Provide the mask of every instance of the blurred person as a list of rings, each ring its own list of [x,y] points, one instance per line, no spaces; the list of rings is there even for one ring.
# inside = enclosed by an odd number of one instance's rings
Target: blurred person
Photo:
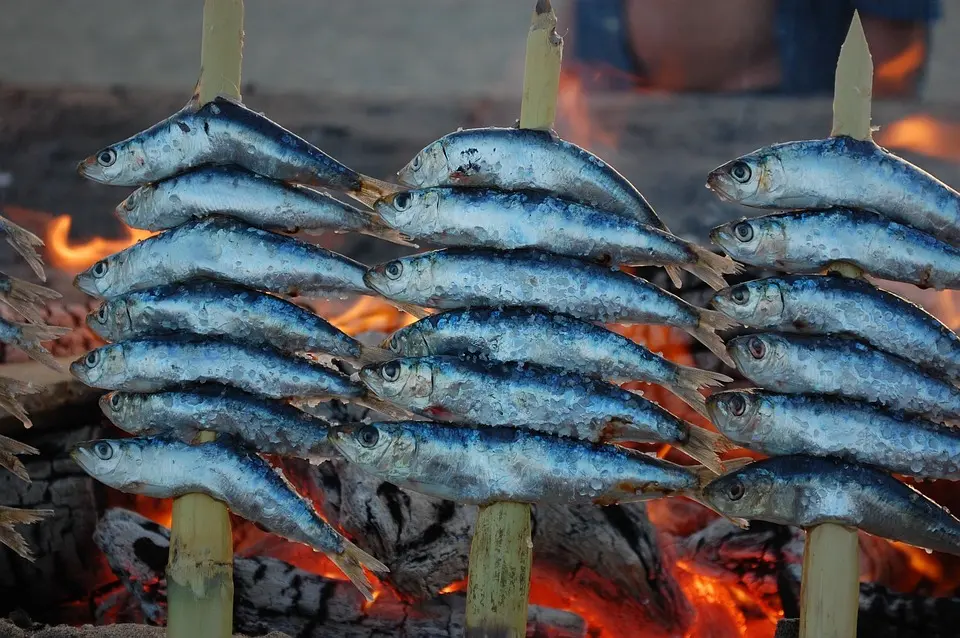
[[[675,92],[747,92],[792,95],[832,94],[836,59],[855,10],[859,10],[873,58],[875,71],[875,96],[911,96],[917,94],[926,65],[932,24],[940,15],[940,0],[572,0],[570,27],[567,35],[575,69],[586,87],[596,89],[645,89]]]

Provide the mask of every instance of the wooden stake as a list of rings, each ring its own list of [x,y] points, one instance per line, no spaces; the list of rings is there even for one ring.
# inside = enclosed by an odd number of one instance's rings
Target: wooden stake
[[[469,562],[466,619],[466,631],[468,638],[521,638],[526,635],[526,624],[532,556],[530,505],[516,503],[496,503],[480,508],[472,542]],[[557,19],[549,0],[537,0],[527,40],[524,81],[520,120],[521,128],[550,130],[554,124],[561,65],[563,40],[556,32]]]
[[[859,604],[859,547],[857,530],[833,524],[826,524],[807,530],[801,589],[800,638],[856,638]],[[836,72],[832,136],[844,135],[863,140],[872,139],[870,122],[873,75],[872,61],[859,15],[855,12],[849,31],[840,53]],[[862,276],[858,269],[847,264],[833,264],[829,270],[842,275],[856,277]]]
[[[172,511],[171,541],[167,574],[168,598],[168,623],[167,634],[169,638],[229,638],[232,634],[233,602],[233,554],[232,533],[228,510],[224,504],[201,494],[189,494],[175,500]],[[199,99],[202,105],[220,94],[240,100],[240,86],[244,11],[243,0],[204,0]],[[214,440],[216,434],[204,432],[199,435],[199,442]]]

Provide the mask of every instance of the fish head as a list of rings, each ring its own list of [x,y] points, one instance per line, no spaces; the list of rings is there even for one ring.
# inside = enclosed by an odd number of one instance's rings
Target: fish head
[[[108,296],[120,278],[125,258],[125,250],[100,260],[77,275],[74,280],[74,286],[88,295],[101,298]]]
[[[708,414],[712,423],[728,438],[740,444],[746,444],[765,435],[768,419],[763,418],[767,412],[764,398],[760,395],[749,391],[741,390],[714,392],[706,401]]]
[[[785,303],[781,287],[773,280],[755,280],[732,286],[717,292],[712,299],[712,305],[719,311],[745,325],[759,327],[777,327],[785,311]]]
[[[405,186],[417,188],[429,185],[443,184],[450,171],[444,145],[444,140],[442,139],[431,143],[424,148],[405,166],[397,173],[398,181]]]
[[[374,204],[375,211],[390,227],[402,231],[408,231],[411,238],[421,223],[426,220],[434,219],[439,208],[440,200],[440,193],[434,189],[421,189],[400,192],[383,197]]]
[[[414,303],[420,303],[420,290],[428,290],[432,285],[432,278],[430,273],[431,262],[425,253],[402,258],[372,267],[364,274],[364,281],[367,286],[387,298],[399,301]]]
[[[431,395],[433,388],[433,371],[428,362],[416,357],[396,359],[381,363],[371,364],[362,368],[359,374],[361,381],[380,398],[388,399],[402,396],[407,400],[417,398],[426,398]]]
[[[740,203],[748,206],[765,207],[775,206],[777,193],[785,182],[785,172],[779,156],[772,148],[758,150],[721,165],[709,173],[706,186],[725,201]]]
[[[108,342],[114,342],[119,341],[122,335],[128,333],[131,327],[131,319],[127,309],[127,302],[122,298],[116,298],[111,300],[106,300],[94,311],[88,314],[86,318],[86,324],[93,332]]]
[[[117,218],[124,223],[134,228],[144,228],[154,225],[150,223],[157,217],[155,213],[157,202],[158,187],[153,184],[145,184],[135,190],[126,198],[118,204],[114,211]]]
[[[137,492],[139,487],[144,481],[144,473],[150,464],[145,463],[141,439],[101,439],[79,443],[70,450],[70,457],[88,474],[110,487],[124,491]]]
[[[382,478],[393,479],[403,478],[416,460],[418,440],[413,431],[401,422],[389,422],[338,426],[329,430],[328,439],[349,462],[373,470]]]
[[[727,345],[727,349],[737,368],[744,376],[757,382],[758,377],[769,378],[773,375],[785,374],[790,362],[789,344],[782,336],[771,333],[740,336],[730,340]]]
[[[422,327],[417,322],[404,327],[395,332],[382,343],[381,347],[390,351],[400,356],[412,357],[421,356],[428,356],[433,354],[428,341]]]
[[[104,346],[91,351],[71,364],[70,369],[71,374],[86,385],[107,389],[112,389],[123,380],[125,368],[125,356],[122,344],[117,343]]]
[[[733,259],[751,264],[757,261],[754,257],[759,254],[763,255],[762,263],[770,260],[768,253],[779,253],[778,247],[784,245],[785,234],[782,224],[774,215],[749,219],[745,218],[716,227],[710,233],[710,239],[719,246]]]
[[[751,463],[741,468],[720,476],[707,484],[703,491],[703,497],[707,504],[726,517],[740,519],[765,519],[778,510],[778,502],[777,477],[761,463]]]
[[[137,417],[143,414],[143,406],[151,395],[147,395],[114,391],[101,396],[99,400],[99,406],[103,414],[115,425],[126,432],[135,436],[152,434],[153,430],[149,425],[149,420]]]

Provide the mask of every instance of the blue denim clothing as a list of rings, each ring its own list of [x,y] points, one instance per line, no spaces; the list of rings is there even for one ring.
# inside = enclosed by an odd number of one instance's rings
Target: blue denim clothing
[[[781,66],[781,85],[777,92],[790,95],[832,93],[835,67],[838,54],[855,8],[863,14],[913,22],[931,23],[941,16],[941,0],[779,0],[777,19]],[[573,61],[600,71],[583,78],[588,88],[625,89],[645,86],[645,74],[642,60],[637,59],[631,48],[625,24],[623,0],[575,0],[573,5],[576,28]]]

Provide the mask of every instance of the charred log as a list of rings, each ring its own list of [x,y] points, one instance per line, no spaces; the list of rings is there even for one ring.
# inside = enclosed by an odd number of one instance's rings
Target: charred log
[[[237,557],[234,562],[235,596],[235,628],[242,633],[256,635],[277,631],[304,638],[390,636],[449,636],[463,634],[464,597],[456,594],[443,595],[418,604],[407,603],[386,592],[370,607],[349,582],[330,579],[304,571],[282,561],[267,557]],[[169,530],[129,510],[113,509],[107,512],[97,527],[96,541],[106,555],[111,568],[142,608],[145,616],[153,623],[164,624],[166,614],[164,570],[169,550]],[[541,607],[532,607],[527,636],[570,638],[586,635],[584,621],[574,614]]]

